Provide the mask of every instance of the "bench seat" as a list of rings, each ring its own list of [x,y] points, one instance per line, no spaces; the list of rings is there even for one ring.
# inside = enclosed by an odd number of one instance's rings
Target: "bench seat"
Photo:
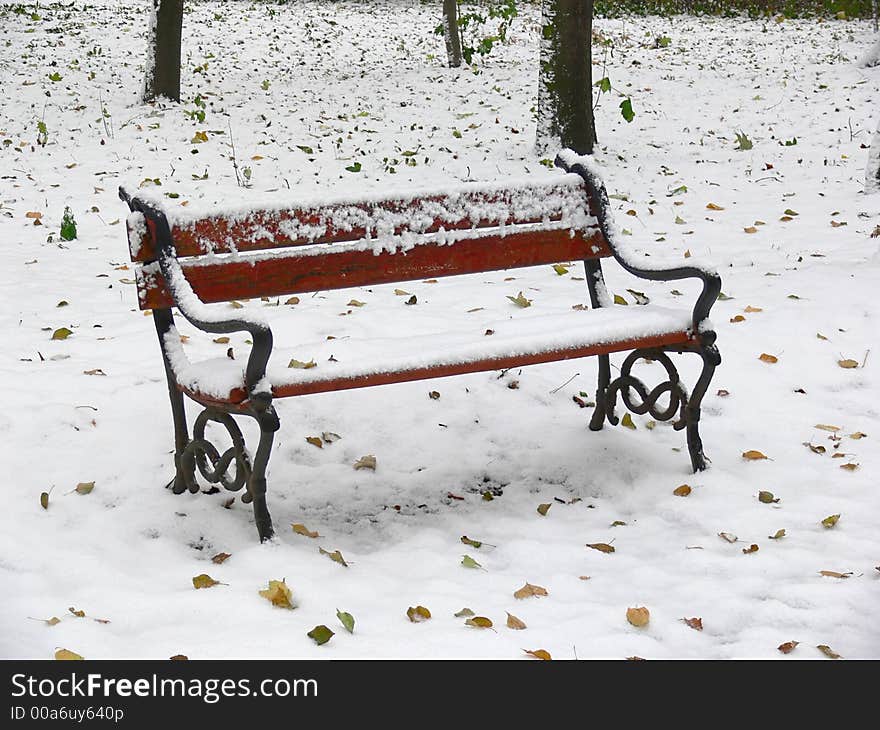
[[[512,316],[498,321],[483,320],[468,329],[427,335],[363,339],[350,337],[303,343],[294,347],[275,346],[266,373],[273,397],[285,397],[508,368],[640,348],[691,343],[692,312],[648,305],[624,307],[616,306],[594,310],[574,310],[564,314]],[[210,402],[236,404],[246,401],[244,373],[245,361],[220,357],[189,363],[175,331],[165,336],[176,381],[185,393]],[[288,367],[293,358],[302,363],[314,361],[314,368]]]

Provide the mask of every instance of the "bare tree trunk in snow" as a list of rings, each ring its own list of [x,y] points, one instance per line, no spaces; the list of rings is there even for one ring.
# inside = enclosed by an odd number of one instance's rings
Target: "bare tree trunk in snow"
[[[536,148],[539,154],[555,151],[561,147],[568,147],[580,154],[591,154],[596,137],[592,106],[592,78],[591,47],[593,0],[543,0],[538,89],[538,118]]]
[[[858,61],[858,65],[865,68],[874,67],[880,65],[880,37],[878,37],[871,49],[864,54]]]
[[[443,0],[443,15],[444,37],[446,46],[448,61],[450,67],[460,67],[462,60],[461,42],[459,26],[458,25],[457,0]]]
[[[183,12],[183,0],[148,0],[152,3],[148,41],[148,57],[145,82],[144,100],[149,101],[161,96],[174,101],[180,101],[181,44]]]
[[[869,150],[867,167],[866,172],[865,193],[876,193],[880,192],[880,123],[878,127],[874,135],[871,146]]]

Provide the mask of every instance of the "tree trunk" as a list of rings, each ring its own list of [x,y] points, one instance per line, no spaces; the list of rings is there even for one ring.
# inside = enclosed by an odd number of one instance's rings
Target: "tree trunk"
[[[878,37],[872,47],[859,59],[858,64],[861,67],[865,68],[874,67],[880,65],[880,37]]]
[[[446,47],[449,66],[453,68],[460,66],[462,61],[460,30],[458,25],[457,0],[443,0],[443,16],[444,36]]]
[[[148,101],[161,97],[178,102],[180,97],[181,42],[183,13],[183,0],[152,0],[150,27],[148,39],[148,57],[145,82],[144,100]]]
[[[596,137],[592,106],[592,74],[591,51],[593,0],[543,0],[538,92],[538,118],[536,147],[539,153],[553,152],[562,147],[570,148],[579,154],[591,154]]]
[[[880,123],[878,127],[874,135],[868,155],[868,160],[866,172],[865,193],[880,193]]]

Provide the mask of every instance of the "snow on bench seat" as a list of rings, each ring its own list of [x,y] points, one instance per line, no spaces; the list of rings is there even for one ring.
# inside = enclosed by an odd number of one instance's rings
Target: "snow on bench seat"
[[[342,338],[275,348],[267,369],[267,377],[274,397],[300,395],[521,366],[644,347],[690,343],[691,312],[648,305],[635,307],[616,306],[594,310],[577,310],[562,314],[521,317],[483,323],[466,330],[425,335],[372,339]],[[190,363],[184,353],[177,333],[172,329],[165,338],[176,380],[182,389],[201,398],[224,403],[242,403],[246,397],[243,385],[245,359],[234,360],[224,357]],[[292,359],[304,363],[315,362],[315,367],[289,367]]]

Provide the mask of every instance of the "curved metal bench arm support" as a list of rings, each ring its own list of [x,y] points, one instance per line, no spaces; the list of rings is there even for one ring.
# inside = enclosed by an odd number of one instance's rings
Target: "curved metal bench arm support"
[[[716,273],[694,266],[678,267],[667,269],[643,269],[627,258],[616,246],[617,235],[611,223],[610,205],[608,196],[603,182],[594,172],[579,162],[570,164],[566,161],[567,155],[560,154],[556,157],[555,165],[565,171],[577,174],[583,178],[586,184],[593,214],[597,219],[599,227],[609,246],[615,259],[626,271],[642,279],[664,281],[697,278],[702,281],[703,289],[694,306],[692,317],[693,336],[705,347],[713,345],[716,339],[716,333],[706,326],[711,308],[717,299],[721,289],[721,278]]]

